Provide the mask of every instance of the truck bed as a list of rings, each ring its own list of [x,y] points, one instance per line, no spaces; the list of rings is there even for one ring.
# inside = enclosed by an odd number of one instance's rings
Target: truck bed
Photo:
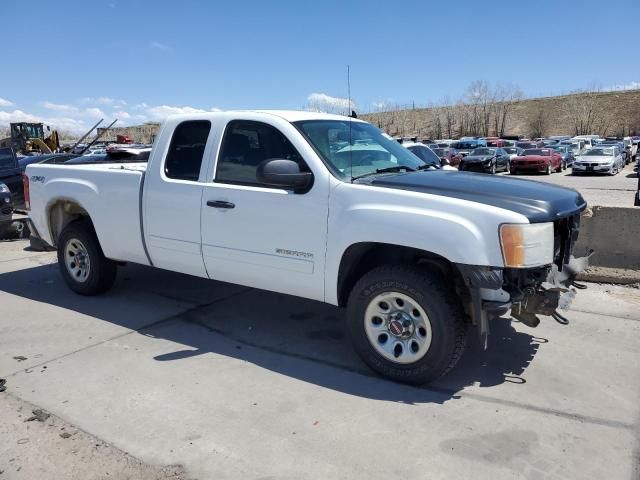
[[[57,202],[72,202],[88,212],[92,220],[104,254],[110,259],[149,264],[144,246],[141,228],[141,193],[142,183],[147,167],[146,163],[116,163],[112,164],[51,165],[43,164],[28,165],[26,171],[30,181],[31,218],[41,237],[50,244],[54,244],[51,233],[48,229],[47,215],[51,215],[52,209],[55,205],[48,204],[50,198]]]

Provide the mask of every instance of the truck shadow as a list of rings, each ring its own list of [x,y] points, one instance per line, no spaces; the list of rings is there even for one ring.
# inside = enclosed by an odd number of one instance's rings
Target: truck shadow
[[[150,338],[164,339],[173,343],[161,343],[166,352],[152,355],[157,362],[177,362],[196,356],[211,354],[236,358],[283,375],[348,394],[374,399],[407,403],[442,403],[453,398],[464,388],[473,385],[484,389],[508,382],[521,385],[527,381],[522,376],[541,345],[547,341],[517,330],[509,318],[500,318],[493,321],[488,350],[483,350],[474,331],[470,332],[467,350],[456,368],[441,380],[425,387],[412,387],[396,384],[379,377],[369,370],[356,355],[346,334],[344,313],[341,309],[305,299],[226,284],[140,266],[128,266],[120,270],[118,282],[112,291],[99,297],[81,297],[69,291],[62,281],[56,263],[0,274],[0,291],[80,313],[93,319],[109,322],[135,331]],[[186,302],[180,309],[183,313],[165,318],[141,318],[131,312],[131,305],[153,301]]]

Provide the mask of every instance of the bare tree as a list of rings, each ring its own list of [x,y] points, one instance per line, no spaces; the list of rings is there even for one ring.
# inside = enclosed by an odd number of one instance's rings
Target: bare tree
[[[501,137],[505,134],[508,122],[509,116],[512,111],[514,104],[523,98],[523,94],[519,87],[512,85],[505,86],[499,85],[495,88],[493,108],[494,130],[496,136]]]
[[[567,97],[567,110],[576,135],[593,134],[595,123],[599,114],[596,100],[597,92],[582,92],[578,91]]]
[[[442,102],[442,107],[444,123],[444,131],[447,137],[447,138],[451,139],[453,137],[455,124],[456,124],[456,109],[448,97],[445,97]]]
[[[528,119],[528,126],[531,138],[535,138],[544,137],[546,133],[548,126],[548,116],[543,104],[539,103],[532,111]]]

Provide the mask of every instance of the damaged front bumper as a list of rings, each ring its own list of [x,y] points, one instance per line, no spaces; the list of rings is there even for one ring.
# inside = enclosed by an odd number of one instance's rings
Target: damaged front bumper
[[[576,275],[586,269],[590,255],[582,258],[569,257],[568,262],[559,267],[555,264],[549,266],[523,269],[510,269],[456,264],[469,293],[468,311],[473,323],[477,326],[481,341],[486,349],[489,330],[489,321],[510,311],[512,317],[531,327],[536,327],[540,322],[538,315],[550,316],[564,324],[569,323],[557,309],[564,310],[568,308],[576,294],[576,289],[587,288],[575,282]]]

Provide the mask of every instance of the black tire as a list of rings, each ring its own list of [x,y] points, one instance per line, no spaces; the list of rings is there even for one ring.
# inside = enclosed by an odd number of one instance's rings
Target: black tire
[[[511,168],[511,163],[509,159],[506,163],[505,168],[505,170],[503,170],[507,173],[510,172]]]
[[[493,175],[495,175],[497,171],[496,163],[493,163],[490,168],[490,173]]]
[[[515,168],[511,168],[509,173],[511,174],[509,175],[517,175],[518,173],[516,169]]]
[[[85,220],[79,220],[71,223],[64,228],[57,242],[57,254],[60,270],[63,278],[71,290],[82,295],[96,295],[104,292],[111,288],[115,282],[117,271],[117,264],[104,256],[97,237],[91,224]],[[72,240],[78,240],[84,246],[90,267],[86,279],[80,281],[73,276],[65,261],[65,250]]]
[[[377,268],[364,275],[356,284],[350,294],[347,309],[347,320],[349,333],[357,353],[368,366],[381,375],[394,381],[411,384],[422,384],[436,379],[444,375],[454,367],[464,353],[466,342],[465,314],[460,302],[450,290],[446,289],[441,278],[426,270],[406,265],[385,265]],[[390,361],[377,351],[368,338],[365,327],[366,310],[370,303],[379,295],[389,291],[401,293],[409,297],[419,305],[427,315],[431,330],[431,343],[423,357],[413,363],[401,363]]]
[[[551,166],[552,165],[548,164],[544,173],[546,174],[544,175],[551,175],[552,172],[551,167]]]

